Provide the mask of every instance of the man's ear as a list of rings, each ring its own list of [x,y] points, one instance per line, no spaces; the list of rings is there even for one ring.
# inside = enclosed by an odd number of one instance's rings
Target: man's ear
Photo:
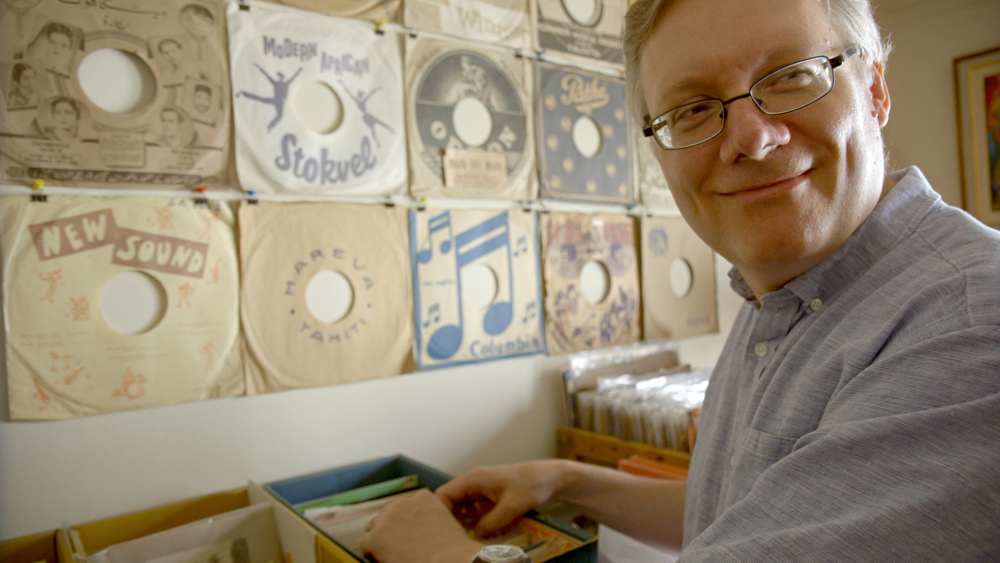
[[[880,127],[885,127],[888,121],[889,117],[891,102],[888,87],[884,75],[884,70],[881,63],[874,63],[872,66],[872,82],[870,86],[870,93],[872,101],[872,109],[873,115],[878,120]]]

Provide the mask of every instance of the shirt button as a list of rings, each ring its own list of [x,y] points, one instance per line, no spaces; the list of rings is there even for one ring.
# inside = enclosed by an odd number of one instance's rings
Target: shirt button
[[[755,354],[759,357],[763,358],[765,356],[769,353],[769,348],[767,343],[762,341],[755,344],[754,349]]]
[[[813,298],[809,304],[809,306],[812,311],[816,311],[820,309],[822,307],[822,303],[821,299],[817,298]]]

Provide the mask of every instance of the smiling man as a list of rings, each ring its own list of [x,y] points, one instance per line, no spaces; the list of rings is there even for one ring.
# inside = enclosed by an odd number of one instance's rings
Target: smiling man
[[[494,531],[524,512],[553,499],[574,504],[593,519],[653,544],[684,545],[680,561],[988,561],[1000,557],[1000,235],[940,199],[917,168],[886,174],[881,130],[889,118],[890,100],[884,72],[887,53],[866,0],[636,0],[627,17],[625,47],[631,106],[653,148],[682,215],[703,240],[732,263],[732,288],[746,299],[715,369],[706,396],[688,483],[663,482],[563,460],[548,460],[474,470],[430,493],[396,503],[375,518],[363,546],[381,562],[470,562],[480,546],[465,535],[448,510],[475,501],[492,507],[477,520],[476,532]]]

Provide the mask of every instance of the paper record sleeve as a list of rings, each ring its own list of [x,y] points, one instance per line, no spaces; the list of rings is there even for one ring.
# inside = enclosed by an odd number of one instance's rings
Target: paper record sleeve
[[[633,219],[629,216],[601,213],[591,215],[579,213],[551,212],[542,215],[541,228],[542,256],[545,302],[546,335],[549,355],[555,355],[636,342],[640,337],[640,294]],[[589,268],[607,275],[604,295],[592,300],[586,286],[593,278],[583,273]]]
[[[410,254],[414,283],[413,287],[416,331],[416,356],[421,369],[483,361],[545,352],[545,344],[538,256],[536,213],[519,210],[489,211],[483,210],[427,208],[419,211],[411,210]]]
[[[516,49],[528,49],[531,44],[531,21],[528,10],[528,0],[451,0],[446,2],[439,0],[410,0],[404,3],[404,22],[406,27],[449,35],[481,43],[500,45]]]
[[[240,315],[245,326],[247,394],[347,383],[398,375],[411,370],[413,334],[411,285],[406,240],[407,211],[401,208],[372,205],[315,202],[271,203],[263,202],[240,205],[242,282]],[[332,312],[311,301],[311,296],[350,296],[343,307]]]
[[[359,19],[375,22],[399,22],[401,0],[264,0],[266,1],[338,17]]]
[[[539,169],[543,197],[627,204],[634,201],[631,179],[631,131],[625,103],[625,86],[621,80],[568,67],[539,62],[536,66]]]
[[[12,419],[58,419],[243,394],[244,390],[239,346],[238,277],[232,215],[226,205],[195,206],[190,199],[181,198],[49,196],[47,202],[32,202],[27,196],[6,196],[2,201],[3,293],[6,328],[8,397]],[[113,308],[150,311],[151,324],[128,331],[114,321]],[[121,280],[139,278],[161,301],[143,299],[144,293],[119,289]]]
[[[551,60],[562,59],[557,62],[573,64],[577,66],[602,66],[612,70],[619,70],[625,65],[621,45],[624,16],[627,10],[627,0],[597,0],[570,2],[563,0],[535,0],[533,13],[536,49],[545,53]]]
[[[403,111],[402,58],[399,37],[395,34],[377,34],[371,24],[294,10],[271,4],[258,4],[247,12],[230,3],[229,10],[237,167],[243,189],[263,193],[287,193],[362,196],[380,196],[402,193],[406,189],[407,157]]]
[[[641,217],[642,295],[644,338],[648,339],[659,338],[684,338],[718,332],[717,296],[714,255],[710,247],[700,239],[681,217]]]
[[[443,197],[513,199],[534,199],[538,188],[531,103],[529,94],[531,78],[527,61],[511,53],[475,48],[453,42],[424,37],[407,37],[406,62],[407,119],[410,162],[410,193],[415,197]],[[503,155],[506,179],[498,186],[483,188],[476,184],[449,186],[445,184],[445,150],[467,151],[471,159],[478,153]],[[467,107],[476,119],[465,119],[462,113]]]
[[[164,0],[155,4],[135,2],[97,3],[42,0],[0,23],[0,68],[9,84],[17,81],[15,103],[0,108],[0,181],[22,183],[42,179],[69,186],[116,187],[172,187],[227,183],[231,115],[223,4],[217,0]],[[106,73],[112,73],[115,81],[138,90],[135,101],[108,90]],[[121,54],[122,65],[109,65],[99,52],[107,50]],[[7,29],[11,22],[22,22],[21,29]],[[33,86],[26,85],[25,77],[31,77]],[[89,63],[91,56],[103,63]]]

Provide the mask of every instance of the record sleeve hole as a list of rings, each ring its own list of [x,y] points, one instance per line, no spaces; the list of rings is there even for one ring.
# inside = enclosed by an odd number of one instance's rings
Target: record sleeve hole
[[[329,324],[334,323],[345,317],[351,308],[354,298],[353,289],[348,279],[338,271],[332,270],[322,270],[313,276],[307,284],[305,292],[305,299],[306,307],[313,317],[321,322]]]
[[[334,89],[324,82],[312,81],[303,84],[295,90],[293,106],[300,123],[308,129],[316,133],[324,135],[332,133],[340,127],[343,121],[344,110],[342,101]],[[359,97],[364,94],[359,92]],[[363,96],[358,99],[364,100]]]
[[[607,297],[610,290],[610,275],[606,266],[601,262],[594,260],[590,260],[584,264],[580,272],[579,281],[581,292],[586,300],[590,303],[596,305],[602,303]]]
[[[599,127],[593,119],[587,116],[581,116],[575,121],[572,131],[572,138],[575,146],[582,155],[587,158],[593,158],[600,152],[602,144],[602,139]]]
[[[148,107],[153,101],[156,95],[156,79],[150,67],[140,58],[134,54],[111,48],[103,48],[88,54],[81,62],[77,70],[77,76],[81,89],[91,102],[105,111],[116,114],[132,113]]]
[[[596,23],[600,16],[599,8],[599,4],[597,0],[563,0],[563,5],[566,12],[573,21],[579,24],[588,26]]]
[[[483,264],[473,264],[463,268],[461,273],[462,295],[463,299],[475,308],[484,309],[491,305],[496,298],[498,287],[496,275],[491,268]]]
[[[159,324],[165,315],[167,307],[167,298],[164,288],[158,280],[143,272],[133,270],[117,273],[106,282],[101,292],[99,306],[101,316],[112,329],[121,334],[128,335],[136,335],[146,333]]]
[[[468,146],[473,147],[481,147],[489,138],[493,129],[492,116],[484,104],[478,99],[466,96],[455,105],[452,116],[454,128],[460,140]]]
[[[675,296],[682,298],[686,296],[691,291],[693,284],[693,270],[690,264],[682,258],[677,258],[672,263],[670,269],[670,287]]]

